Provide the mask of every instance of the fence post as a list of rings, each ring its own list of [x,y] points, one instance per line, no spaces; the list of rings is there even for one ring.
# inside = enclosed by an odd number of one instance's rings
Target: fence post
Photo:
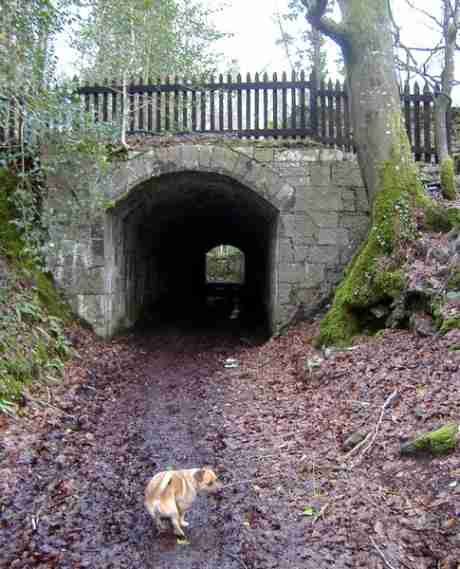
[[[314,137],[319,135],[318,128],[318,110],[317,97],[318,81],[317,72],[315,68],[313,68],[310,75],[310,125]]]
[[[267,130],[268,126],[268,90],[266,86],[267,85],[264,85],[263,90],[263,124],[262,128]],[[268,80],[268,74],[265,72],[263,75],[263,83],[267,84]]]
[[[250,130],[252,127],[252,123],[253,123],[252,119],[251,110],[251,90],[250,86],[251,82],[251,77],[250,73],[247,73],[246,80],[247,84],[246,95],[246,130]]]
[[[419,161],[421,157],[421,135],[420,112],[420,88],[418,82],[415,82],[414,87],[414,148],[415,160]]]
[[[295,86],[291,86],[291,127],[294,131],[297,127],[297,103],[296,90]],[[291,82],[295,83],[297,78],[295,70],[292,70],[291,77]],[[292,138],[296,138],[293,133]]]
[[[425,162],[429,163],[431,160],[432,149],[431,134],[431,92],[427,83],[426,82],[423,91],[424,98],[423,99],[424,125],[424,138],[425,158]]]
[[[144,121],[145,113],[145,92],[143,88],[143,77],[144,76],[140,75],[138,85],[139,85],[138,102],[138,124],[137,128],[141,131],[143,131],[145,127],[145,119]]]
[[[215,90],[213,87],[210,91],[210,131],[213,132],[216,130],[215,114]],[[215,80],[214,75],[210,75],[210,81],[211,85],[215,86]]]
[[[279,129],[278,128],[278,90],[276,86],[273,89],[272,97],[273,105],[273,115],[272,117],[273,121],[272,128],[275,130]],[[273,73],[273,82],[277,83],[278,80],[277,73]],[[274,136],[274,139],[277,139],[277,136]]]
[[[327,85],[327,89],[328,95],[327,94],[328,117],[328,127],[327,136],[329,145],[334,145],[335,130],[334,126],[334,117],[335,119],[334,106],[333,84],[330,78]]]
[[[237,81],[238,85],[237,92],[237,128],[239,136],[243,135],[242,134],[243,124],[243,118],[242,95],[242,90],[241,85],[242,81],[242,77],[239,72],[237,75]]]
[[[177,74],[174,77],[174,81],[173,104],[173,109],[174,119],[173,130],[178,133],[180,127],[179,126],[179,87],[178,87],[180,80]]]
[[[407,134],[412,149],[412,141],[413,137],[412,136],[411,117],[410,100],[410,87],[407,81],[404,86],[403,92],[404,112],[405,125]]]
[[[257,131],[259,128],[259,85],[258,87],[259,79],[259,74],[260,73],[256,72],[254,82],[255,80],[254,97],[254,115],[255,119],[254,124],[254,129]],[[259,137],[257,133],[256,132],[255,137],[257,140]]]
[[[112,102],[111,109],[111,118],[113,123],[117,123],[117,101],[119,98],[119,87],[115,79],[113,79],[111,85],[112,94],[111,95]]]
[[[202,75],[200,80],[201,84],[200,89],[200,131],[205,133],[206,129],[206,91],[205,84],[206,80],[204,75]]]
[[[129,115],[129,131],[133,132],[135,129],[136,118],[135,115],[135,77],[131,75],[131,80],[128,87]]]
[[[155,120],[156,132],[160,133],[162,129],[162,101],[161,82],[161,78],[159,75],[157,78],[157,89],[155,102],[156,104],[156,118]]]
[[[342,105],[342,97],[341,90],[342,92],[342,87],[338,79],[335,85],[335,123],[336,135],[335,133],[336,140],[336,144],[342,147],[344,142],[343,137],[343,131],[342,124],[343,120]]]
[[[182,80],[183,85],[182,96],[182,130],[186,132],[186,131],[190,130],[189,126],[190,122],[189,120],[188,103],[188,79],[184,76]]]
[[[300,80],[303,84],[300,90],[300,99],[299,103],[300,109],[300,127],[303,132],[306,128],[306,114],[307,110],[306,107],[305,84],[304,86],[305,80],[305,72],[302,70],[300,73]],[[305,138],[304,133],[300,138]]]

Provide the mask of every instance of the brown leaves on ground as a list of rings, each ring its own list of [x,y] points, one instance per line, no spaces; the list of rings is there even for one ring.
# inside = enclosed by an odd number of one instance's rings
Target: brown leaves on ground
[[[337,567],[364,567],[383,566],[371,536],[393,567],[437,567],[438,562],[460,562],[460,458],[457,451],[447,457],[421,461],[402,459],[399,455],[400,441],[449,421],[460,421],[460,355],[451,349],[459,348],[455,331],[443,338],[422,339],[404,331],[386,331],[380,338],[366,339],[346,351],[328,351],[327,356],[314,350],[308,340],[314,332],[312,325],[303,325],[259,348],[243,350],[238,373],[221,372],[221,382],[225,387],[224,401],[236,401],[226,412],[226,437],[239,456],[236,465],[245,464],[264,512],[255,523],[258,528],[273,528],[274,519],[292,528],[284,546],[289,547],[302,535],[305,545],[304,567],[329,567],[332,559]],[[363,456],[365,445],[354,454],[343,452],[343,443],[352,432],[374,432],[384,401],[396,390],[398,395],[385,412],[373,444]],[[255,567],[264,566],[261,551]],[[233,469],[234,459],[229,458],[228,468]]]
[[[294,327],[285,335],[258,346],[246,338],[188,335],[158,339],[134,335],[107,343],[95,340],[89,332],[76,329],[70,334],[80,356],[68,365],[64,384],[32,395],[19,421],[1,418],[0,492],[2,497],[0,545],[10,567],[109,567],[137,569],[149,567],[293,568],[456,568],[460,562],[460,458],[458,449],[442,458],[402,459],[399,454],[400,443],[413,435],[460,418],[459,330],[442,337],[421,338],[405,331],[385,331],[379,338],[360,338],[352,350],[319,352],[310,345],[318,324],[312,323]],[[210,510],[192,524],[191,546],[177,550],[154,537],[139,496],[148,474],[169,464],[190,466],[187,460],[209,462],[217,469],[226,486]],[[347,454],[342,445],[355,432],[374,433],[373,442]],[[397,394],[378,423],[383,404],[395,390]],[[228,357],[236,358],[239,367],[224,367]],[[201,540],[200,526],[212,544]]]

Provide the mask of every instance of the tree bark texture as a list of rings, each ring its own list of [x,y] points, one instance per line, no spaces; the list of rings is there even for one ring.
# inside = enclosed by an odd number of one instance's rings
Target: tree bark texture
[[[389,158],[392,147],[400,145],[401,127],[400,99],[394,63],[388,4],[386,1],[338,0],[343,16],[343,22],[349,38],[343,49],[347,72],[347,80],[350,93],[351,113],[353,128],[353,137],[358,149],[358,158],[371,203],[380,189],[378,170],[381,163]]]
[[[328,0],[301,0],[307,9],[307,19],[321,31],[336,41],[342,49],[346,67],[354,141],[357,147],[359,163],[370,201],[372,214],[372,225],[366,240],[347,268],[345,277],[338,288],[331,308],[321,324],[320,344],[347,343],[351,336],[369,326],[370,308],[381,304],[390,305],[400,292],[403,284],[400,262],[395,254],[415,234],[414,211],[415,202],[423,200],[407,135],[403,125],[398,85],[395,71],[391,31],[390,9],[388,0],[337,0],[343,17],[341,22],[336,22],[325,16]]]
[[[444,0],[443,29],[443,34],[445,43],[444,54],[444,64],[441,79],[441,89],[435,100],[435,109],[436,143],[438,158],[441,170],[441,187],[443,196],[447,199],[454,200],[456,195],[453,161],[449,153],[447,133],[446,114],[451,104],[451,99],[452,87],[454,80],[456,41],[460,24],[460,2],[456,0],[453,6],[450,1]]]

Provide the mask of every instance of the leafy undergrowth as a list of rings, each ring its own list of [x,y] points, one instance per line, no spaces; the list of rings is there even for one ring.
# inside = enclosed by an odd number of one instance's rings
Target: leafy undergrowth
[[[457,569],[460,559],[460,458],[458,449],[442,457],[401,458],[400,445],[409,437],[460,419],[460,334],[456,329],[443,336],[426,338],[404,331],[387,331],[371,339],[357,339],[351,350],[320,352],[311,346],[319,325],[315,322],[294,327],[285,335],[258,346],[246,338],[204,338],[197,334],[130,336],[105,343],[95,340],[91,333],[77,329],[70,333],[81,356],[67,364],[64,384],[34,398],[45,403],[27,402],[22,422],[4,419],[1,451],[0,488],[3,497],[0,522],[5,538],[0,545],[10,567],[170,569],[205,567],[264,569],[376,568]],[[185,547],[155,534],[142,506],[142,490],[148,476],[156,469],[194,466],[200,461],[214,465],[225,485],[217,504],[200,506],[190,514],[190,545]],[[349,435],[358,431],[372,434],[366,444],[351,452],[343,449]],[[224,367],[227,357],[236,358],[238,367]]]
[[[54,379],[62,374],[65,358],[69,355],[70,347],[64,335],[64,322],[69,319],[69,311],[52,284],[50,276],[42,272],[28,251],[16,224],[14,207],[10,198],[15,189],[18,180],[4,169],[0,169],[0,409],[7,413],[14,410],[13,404],[22,400],[27,394],[26,387],[39,378]]]
[[[34,380],[45,379],[51,380],[61,376],[64,368],[64,362],[70,351],[70,346],[65,337],[63,319],[53,314],[43,298],[42,289],[36,279],[37,273],[32,274],[24,269],[8,269],[8,283],[0,292],[0,407],[12,411],[12,404],[22,400],[26,395],[26,389]]]

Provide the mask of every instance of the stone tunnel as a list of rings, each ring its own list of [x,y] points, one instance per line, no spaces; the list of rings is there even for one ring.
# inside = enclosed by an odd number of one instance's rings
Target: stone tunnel
[[[120,201],[110,212],[107,219],[111,237],[106,253],[113,259],[112,285],[115,289],[117,318],[122,318],[127,325],[133,324],[150,310],[154,314],[160,301],[171,310],[181,306],[186,311],[205,296],[206,253],[215,246],[224,243],[237,247],[244,253],[246,261],[244,296],[245,302],[254,312],[270,318],[276,295],[277,273],[277,232],[279,211],[268,201],[236,180],[222,174],[184,171],[152,178],[136,186],[126,199]]]
[[[180,143],[130,152],[126,160],[115,162],[103,172],[87,164],[78,168],[71,163],[48,179],[49,192],[46,209],[50,214],[51,224],[48,263],[57,283],[63,290],[77,315],[90,324],[100,336],[107,337],[133,326],[148,315],[153,324],[161,306],[192,306],[202,300],[204,295],[206,253],[215,246],[224,243],[238,247],[245,255],[245,283],[243,293],[246,305],[264,318],[269,333],[274,333],[295,314],[305,315],[317,308],[337,283],[344,267],[365,235],[368,227],[368,201],[354,156],[308,143],[280,144],[275,141],[237,141],[200,144]],[[68,206],[75,195],[79,195],[77,211]]]

